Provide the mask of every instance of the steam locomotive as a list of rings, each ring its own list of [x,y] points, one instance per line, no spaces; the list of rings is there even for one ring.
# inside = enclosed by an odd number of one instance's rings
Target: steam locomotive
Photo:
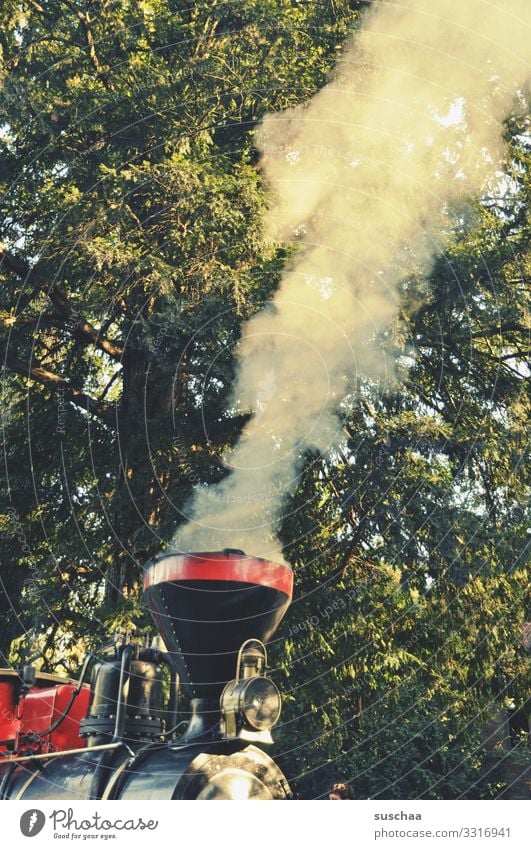
[[[212,553],[165,553],[150,560],[144,568],[144,598],[159,631],[151,645],[126,637],[111,641],[104,653],[86,658],[78,681],[37,672],[30,664],[21,670],[0,670],[0,798],[28,800],[147,799],[288,799],[291,794],[287,779],[262,747],[272,743],[271,730],[280,716],[281,696],[275,684],[266,676],[267,660],[266,645],[292,601],[293,575],[289,567],[249,556],[234,548]],[[187,720],[179,723],[181,687],[188,698]]]

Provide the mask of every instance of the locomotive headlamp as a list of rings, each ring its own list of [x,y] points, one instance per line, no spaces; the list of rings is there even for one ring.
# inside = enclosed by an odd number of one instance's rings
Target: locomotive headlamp
[[[221,696],[220,703],[223,720],[224,736],[229,738],[258,739],[262,742],[271,742],[269,731],[279,719],[281,708],[281,696],[275,684],[264,675],[268,657],[265,648],[259,640],[248,640],[241,647],[238,657],[236,678],[227,684]]]

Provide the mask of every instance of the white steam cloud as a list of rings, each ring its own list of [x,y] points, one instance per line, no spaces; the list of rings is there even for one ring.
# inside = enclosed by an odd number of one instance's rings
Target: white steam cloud
[[[352,389],[356,375],[377,379],[393,369],[376,340],[398,313],[399,254],[406,254],[420,272],[427,272],[451,228],[448,206],[462,196],[479,196],[487,180],[495,175],[503,154],[502,123],[528,73],[531,37],[531,3],[527,0],[400,0],[374,3],[330,83],[305,106],[266,118],[256,134],[273,199],[265,227],[267,239],[298,243],[298,249],[271,304],[246,324],[239,352],[239,372],[232,407],[255,412],[234,450],[224,459],[230,474],[215,487],[197,488],[185,514],[188,520],[172,541],[180,550],[211,550],[238,546],[253,555],[281,559],[276,533],[284,496],[294,489],[306,448],[328,453],[341,444],[342,434],[336,410]]]

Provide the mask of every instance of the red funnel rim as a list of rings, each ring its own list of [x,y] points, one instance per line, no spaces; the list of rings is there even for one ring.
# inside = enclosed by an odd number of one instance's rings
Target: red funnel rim
[[[260,558],[225,552],[207,552],[188,554],[165,554],[154,559],[146,564],[144,576],[144,590],[161,583],[193,581],[212,581],[245,583],[269,587],[283,593],[291,600],[293,592],[293,573],[290,567]]]

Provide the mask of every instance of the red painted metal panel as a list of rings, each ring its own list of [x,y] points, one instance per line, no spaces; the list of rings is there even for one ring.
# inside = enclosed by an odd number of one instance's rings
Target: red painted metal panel
[[[44,732],[57,721],[66,708],[74,689],[73,685],[65,684],[43,689],[32,690],[25,699],[23,714],[23,724],[26,729],[38,733]],[[57,729],[43,739],[41,746],[41,752],[56,751],[62,751],[67,749],[83,747],[86,743],[85,739],[79,737],[79,722],[88,712],[88,705],[91,691],[87,688],[83,688],[74,701],[67,716],[60,724]]]
[[[68,714],[54,731],[47,735],[45,733],[58,719],[64,712],[76,685],[70,682],[54,684],[46,687],[35,685],[17,704],[15,700],[16,691],[21,681],[14,673],[0,679],[0,753],[7,753],[15,749],[34,750],[37,754],[83,747],[87,742],[79,736],[79,722],[89,711],[90,689],[84,686],[74,700]],[[41,740],[34,736],[44,734]]]

